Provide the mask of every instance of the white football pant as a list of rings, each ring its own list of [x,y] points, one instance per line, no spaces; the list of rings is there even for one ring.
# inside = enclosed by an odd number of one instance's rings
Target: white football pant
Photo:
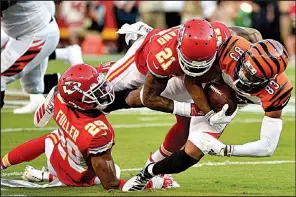
[[[19,78],[21,78],[20,82],[22,87],[25,92],[34,94],[43,93],[44,87],[43,79],[47,66],[48,61],[48,57],[55,49],[59,41],[59,32],[58,25],[53,17],[52,20],[47,26],[47,27],[37,33],[21,36],[16,39],[9,38],[10,40],[6,45],[1,54],[1,91],[4,91],[6,89],[6,85],[14,81]],[[1,36],[1,48],[2,46],[2,34]],[[6,40],[3,38],[3,42]]]

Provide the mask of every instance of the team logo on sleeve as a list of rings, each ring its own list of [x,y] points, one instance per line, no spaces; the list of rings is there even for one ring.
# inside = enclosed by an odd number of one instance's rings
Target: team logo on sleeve
[[[68,81],[64,83],[66,84],[64,85],[63,86],[63,90],[65,94],[69,94],[70,95],[74,93],[75,91],[79,91],[80,89],[81,83],[79,82],[72,81]]]

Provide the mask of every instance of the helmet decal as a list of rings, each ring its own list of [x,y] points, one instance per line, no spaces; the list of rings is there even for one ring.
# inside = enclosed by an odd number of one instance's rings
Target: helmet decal
[[[65,94],[71,95],[72,94],[76,91],[77,91],[81,92],[79,86],[80,88],[81,84],[80,82],[72,81],[67,81],[63,86],[63,90]]]

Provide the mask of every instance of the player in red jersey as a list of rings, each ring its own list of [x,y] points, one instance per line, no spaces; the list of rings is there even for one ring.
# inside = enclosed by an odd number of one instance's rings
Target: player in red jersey
[[[159,161],[169,156],[173,153],[179,150],[183,147],[187,140],[189,134],[190,122],[191,118],[183,117],[176,115],[176,119],[177,121],[171,128],[167,133],[164,140],[159,149],[152,153],[151,154],[146,163],[146,164]],[[218,45],[219,46],[231,36],[234,35],[240,35],[248,40],[253,43],[258,42],[256,41],[262,40],[261,34],[257,30],[250,28],[245,28],[234,26],[236,27],[228,27],[224,24],[220,22],[210,22],[214,29],[217,37]],[[178,93],[183,96],[180,98],[177,97],[178,101],[184,101],[188,102],[188,96],[190,97],[187,92],[184,84],[182,80],[179,80],[174,77],[170,79],[167,86],[165,90],[162,94],[170,98],[176,98],[170,95]],[[217,68],[213,67],[209,72]],[[201,114],[199,111],[197,114]]]
[[[58,87],[51,90],[44,103],[38,109],[35,114],[34,120],[34,124],[41,127],[45,126],[52,117],[59,128],[49,134],[37,139],[28,142],[11,151],[1,159],[1,169],[8,167],[13,164],[16,164],[15,160],[21,159],[20,157],[25,157],[29,149],[37,149],[40,153],[39,155],[36,153],[35,157],[41,155],[42,148],[46,155],[49,172],[46,177],[42,174],[40,178],[50,181],[55,177],[64,185],[71,186],[91,186],[95,184],[101,183],[105,189],[120,189],[126,180],[120,180],[118,176],[111,153],[112,148],[114,144],[115,135],[112,127],[106,118],[102,111],[104,109],[114,101],[114,91],[103,75],[94,68],[85,64],[73,66],[65,71],[59,80]],[[150,184],[147,188],[161,188],[167,184],[164,180],[158,179]]]
[[[141,190],[153,176],[163,174],[179,173],[187,169],[198,162],[204,155],[208,153],[221,156],[245,156],[258,157],[271,156],[276,148],[282,128],[282,123],[281,116],[282,110],[287,104],[291,96],[291,92],[293,88],[291,83],[288,79],[284,72],[288,63],[288,55],[284,47],[278,42],[274,40],[265,40],[252,44],[241,37],[237,36],[231,36],[221,47],[218,52],[218,60],[219,66],[222,71],[223,80],[235,90],[239,98],[246,104],[248,103],[259,104],[263,107],[265,114],[262,122],[260,138],[259,140],[241,145],[225,145],[217,139],[221,134],[226,125],[219,130],[212,127],[203,116],[199,117],[192,117],[190,128],[189,136],[184,150],[177,151],[170,156],[158,162],[149,164],[137,175],[130,179],[123,187],[123,191],[130,191]]]
[[[223,114],[219,113],[215,114],[210,108],[206,100],[203,90],[200,85],[202,81],[207,81],[215,77],[215,70],[209,71],[213,62],[215,61],[215,57],[217,50],[217,40],[215,31],[211,24],[204,20],[200,19],[193,19],[180,26],[167,29],[152,29],[147,28],[148,34],[140,38],[133,44],[124,57],[119,60],[112,66],[107,74],[107,78],[114,86],[115,91],[120,91],[126,89],[133,89],[143,86],[141,95],[143,104],[148,108],[187,117],[194,115],[194,109],[190,103],[178,102],[180,95],[186,93],[186,89],[174,94],[175,98],[168,98],[164,95],[160,94],[164,92],[170,78],[174,76],[180,77],[181,81],[185,80],[186,87],[199,109],[207,115],[206,117],[213,123],[229,122],[232,117],[227,117]],[[142,25],[136,28],[142,28]],[[205,77],[205,73],[208,73]]]

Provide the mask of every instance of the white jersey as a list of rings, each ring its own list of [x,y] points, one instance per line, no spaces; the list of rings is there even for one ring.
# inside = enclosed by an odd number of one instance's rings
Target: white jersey
[[[45,4],[47,8],[53,17],[55,16],[55,14],[56,10],[54,1],[43,1]]]
[[[14,38],[25,35],[32,34],[36,32],[40,31],[46,27],[52,19],[52,15],[48,10],[44,2],[40,1],[18,1],[18,2],[2,12],[1,27],[8,36]]]

